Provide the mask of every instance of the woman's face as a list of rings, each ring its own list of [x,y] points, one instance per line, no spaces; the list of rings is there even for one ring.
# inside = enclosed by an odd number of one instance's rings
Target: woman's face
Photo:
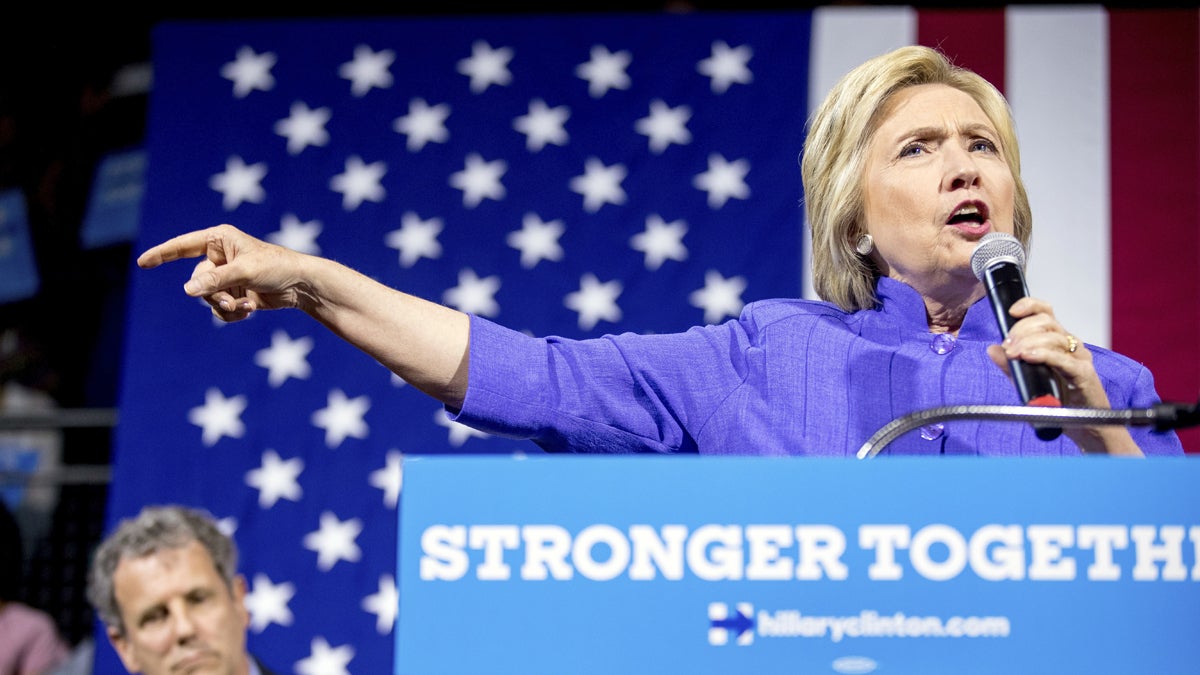
[[[864,182],[866,231],[872,235],[875,245],[874,258],[882,274],[905,282],[927,296],[943,289],[974,288],[977,281],[970,267],[970,256],[980,237],[991,231],[1013,233],[1015,183],[1001,150],[996,129],[977,103],[965,93],[947,85],[912,86],[894,94],[884,110],[885,115],[868,148]]]

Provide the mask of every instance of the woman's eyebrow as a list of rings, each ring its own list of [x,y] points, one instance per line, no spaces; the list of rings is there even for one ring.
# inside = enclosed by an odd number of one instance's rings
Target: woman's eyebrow
[[[952,133],[969,136],[984,135],[993,137],[997,135],[993,127],[985,123],[977,122],[968,124],[958,127],[953,133],[946,127],[938,125],[931,125],[913,128],[900,133],[896,135],[896,142],[911,138],[932,139],[944,139]]]

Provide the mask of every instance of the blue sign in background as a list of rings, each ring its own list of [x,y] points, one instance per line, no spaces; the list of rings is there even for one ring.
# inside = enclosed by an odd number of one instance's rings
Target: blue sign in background
[[[1195,672],[1200,665],[1200,584],[1196,556],[1200,535],[1200,465],[1190,459],[1142,461],[1093,458],[1074,460],[887,459],[870,461],[673,457],[422,457],[405,459],[401,511],[397,673],[834,673]],[[521,580],[522,548],[502,551],[512,576],[506,580],[481,580],[475,577],[485,553],[469,546],[470,568],[457,580],[421,580],[422,535],[437,525],[556,525],[575,535],[589,526],[608,525],[625,534],[632,525],[685,525],[690,535],[702,526],[829,525],[845,534],[845,580],[703,580],[686,567],[682,579],[631,580],[627,571],[606,582],[587,578],[576,569],[571,580]],[[943,580],[926,579],[912,564],[904,547],[895,553],[903,574],[899,580],[872,580],[867,572],[878,550],[859,543],[859,527],[865,524],[907,525],[914,535],[927,526],[948,526],[968,541],[982,526],[1065,526],[1072,534],[1079,525],[1153,526],[1155,580],[1133,580],[1137,544],[1113,547],[1112,563],[1120,569],[1119,580],[1088,580],[1087,568],[1095,561],[1094,548],[1067,542],[1058,561],[1075,560],[1073,580],[1029,580],[1032,545],[1022,537],[1024,579],[986,582],[967,563],[959,575]],[[823,617],[857,620],[860,632],[881,626],[874,618],[901,614],[910,636],[806,636]],[[1007,621],[1007,636],[919,636],[950,626],[987,634],[998,617]],[[1173,556],[1187,568],[1183,580],[1163,580],[1163,566]],[[1183,528],[1180,545],[1163,545],[1163,527]],[[935,565],[945,562],[949,548],[936,543],[927,550]],[[816,617],[789,633],[787,616]],[[777,556],[797,560],[797,546],[782,546]],[[602,563],[607,548],[592,548],[593,558]],[[773,632],[764,625],[763,617],[777,621]]]
[[[37,292],[40,282],[32,245],[29,222],[23,193],[19,189],[0,190],[0,304],[28,299]]]

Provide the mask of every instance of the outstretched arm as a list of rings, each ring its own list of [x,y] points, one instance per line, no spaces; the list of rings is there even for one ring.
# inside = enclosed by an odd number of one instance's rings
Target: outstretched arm
[[[469,317],[456,310],[397,291],[335,261],[290,250],[253,237],[228,224],[176,236],[143,252],[136,261],[140,268],[150,269],[177,259],[202,257],[183,289],[190,296],[204,298],[218,318],[228,322],[238,321],[261,309],[298,308],[314,318],[340,337],[370,355],[407,382],[451,408],[460,409],[466,392],[469,352]]]

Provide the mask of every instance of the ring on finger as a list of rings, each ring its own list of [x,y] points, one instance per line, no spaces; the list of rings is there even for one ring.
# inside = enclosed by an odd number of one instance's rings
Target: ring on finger
[[[1071,334],[1066,335],[1068,342],[1068,347],[1067,349],[1068,353],[1074,353],[1078,350],[1079,342],[1076,337]]]

